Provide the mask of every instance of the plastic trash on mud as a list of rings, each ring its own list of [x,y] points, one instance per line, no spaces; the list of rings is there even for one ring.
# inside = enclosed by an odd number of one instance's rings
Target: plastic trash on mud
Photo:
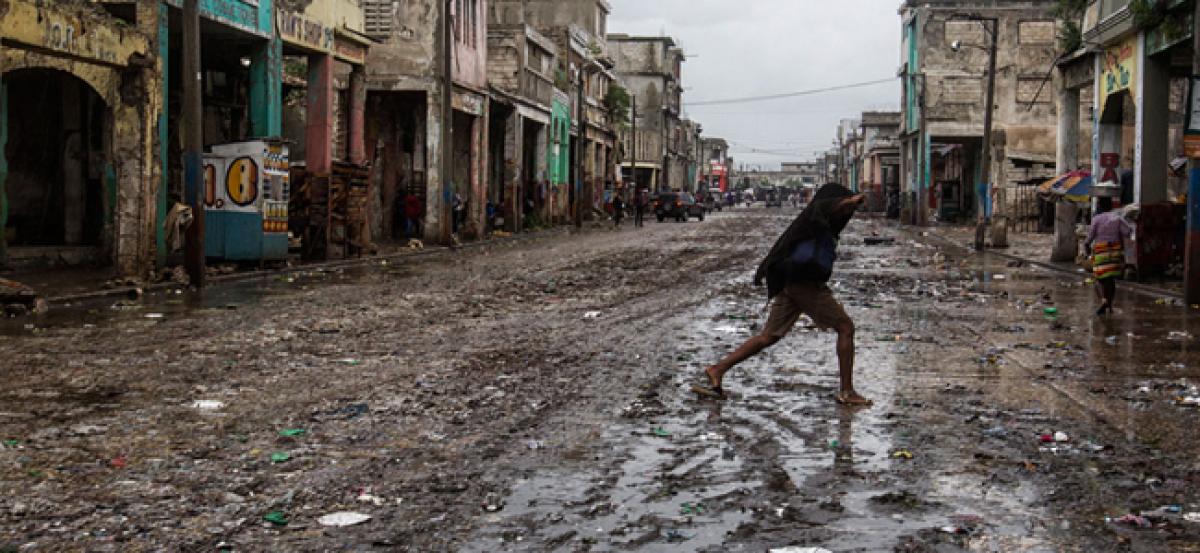
[[[318,522],[323,526],[341,527],[350,526],[365,523],[373,518],[369,515],[353,512],[337,512],[325,515],[319,518]]]

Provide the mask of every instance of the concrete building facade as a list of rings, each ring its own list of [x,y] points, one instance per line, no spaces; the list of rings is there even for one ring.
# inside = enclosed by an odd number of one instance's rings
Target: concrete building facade
[[[858,189],[867,195],[867,209],[878,212],[888,210],[890,205],[898,211],[899,187],[899,138],[900,112],[863,112],[860,118],[861,123],[860,134],[862,141],[859,166]]]
[[[162,184],[158,155],[160,115],[163,111],[162,60],[154,49],[167,8],[156,3],[129,4],[117,17],[98,4],[68,3],[59,5],[31,0],[12,0],[0,10],[0,160],[0,266],[58,264],[103,266],[122,276],[144,277],[154,268],[158,199]]]
[[[700,180],[707,189],[719,189],[723,192],[730,191],[732,160],[729,155],[729,144],[725,139],[716,137],[701,137],[701,147],[700,167],[701,173]]]
[[[611,8],[606,0],[493,0],[492,22],[503,25],[527,25],[554,43],[558,53],[554,70],[555,85],[565,94],[570,115],[570,136],[558,143],[560,148],[565,144],[569,150],[569,177],[561,187],[551,179],[550,202],[569,211],[556,210],[556,216],[567,214],[580,220],[590,218],[602,210],[616,183],[615,165],[618,152],[615,146],[617,137],[606,102],[615,77],[607,43],[607,22]]]
[[[1055,3],[1021,0],[906,0],[901,7],[902,39],[900,75],[902,79],[901,156],[901,198],[905,220],[923,225],[933,217],[942,220],[972,220],[979,215],[978,203],[987,182],[996,183],[987,205],[995,205],[997,223],[1003,227],[1011,189],[1026,181],[1052,176],[1055,151],[1056,119],[1052,87],[1044,86],[1047,68],[1055,61],[1056,22],[1051,12]],[[997,18],[997,50],[991,167],[981,168],[984,128],[991,23],[977,18]]]
[[[622,139],[631,157],[636,157],[637,174],[633,174],[631,160],[621,164],[627,180],[636,182],[638,187],[653,190],[683,189],[687,175],[680,175],[677,146],[672,143],[680,124],[681,92],[681,72],[684,55],[670,37],[639,37],[620,34],[609,34],[609,47],[616,65],[616,71],[634,99],[636,106],[636,136],[629,130]]]

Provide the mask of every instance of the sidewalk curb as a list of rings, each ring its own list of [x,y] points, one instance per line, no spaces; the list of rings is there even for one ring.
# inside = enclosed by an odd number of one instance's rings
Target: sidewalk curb
[[[1088,274],[1067,269],[1050,263],[1027,258],[994,249],[988,249],[983,253],[1022,262],[1045,269],[1065,274],[1077,276]],[[1183,294],[1136,282],[1122,281],[1122,287],[1131,289],[1140,294],[1153,297],[1173,299],[1183,301]],[[904,228],[903,230],[915,239],[926,238],[933,238],[947,245],[967,252],[974,253],[972,249],[956,242],[934,231],[925,231],[928,235],[922,236],[919,231],[912,228]]]
[[[509,243],[516,243],[571,232],[574,228],[564,227],[557,227],[534,232],[526,232],[502,238],[494,238],[466,243],[455,247],[437,246],[416,251],[404,250],[394,253],[328,261],[308,263],[277,269],[257,269],[252,271],[215,275],[208,278],[210,285],[234,283],[275,276],[292,274],[321,269],[332,269],[364,266],[375,262],[427,257],[437,254]],[[183,288],[177,282],[163,281],[138,287],[129,286],[60,295],[46,298],[48,305],[53,306],[129,296],[139,288],[145,292]]]

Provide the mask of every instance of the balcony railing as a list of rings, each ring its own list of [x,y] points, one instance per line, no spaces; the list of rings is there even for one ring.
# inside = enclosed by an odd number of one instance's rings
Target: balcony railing
[[[550,106],[553,96],[554,86],[551,80],[527,68],[522,69],[521,86],[520,92],[523,97],[530,99],[546,106]]]

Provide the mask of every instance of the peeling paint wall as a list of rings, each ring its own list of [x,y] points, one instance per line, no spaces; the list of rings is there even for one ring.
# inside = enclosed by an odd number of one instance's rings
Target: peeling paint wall
[[[103,101],[106,108],[102,179],[108,184],[114,204],[109,206],[112,217],[106,221],[104,232],[108,259],[118,274],[129,276],[144,276],[152,269],[155,246],[156,195],[159,184],[159,166],[156,162],[157,125],[162,106],[162,84],[151,42],[144,34],[90,6],[51,6],[31,0],[8,0],[0,8],[0,33],[7,43],[0,50],[0,70],[5,73],[30,68],[58,70],[71,75],[86,83]],[[156,26],[157,18],[149,10],[152,6],[139,4],[139,20],[143,15]],[[21,109],[10,104],[9,109]]]

